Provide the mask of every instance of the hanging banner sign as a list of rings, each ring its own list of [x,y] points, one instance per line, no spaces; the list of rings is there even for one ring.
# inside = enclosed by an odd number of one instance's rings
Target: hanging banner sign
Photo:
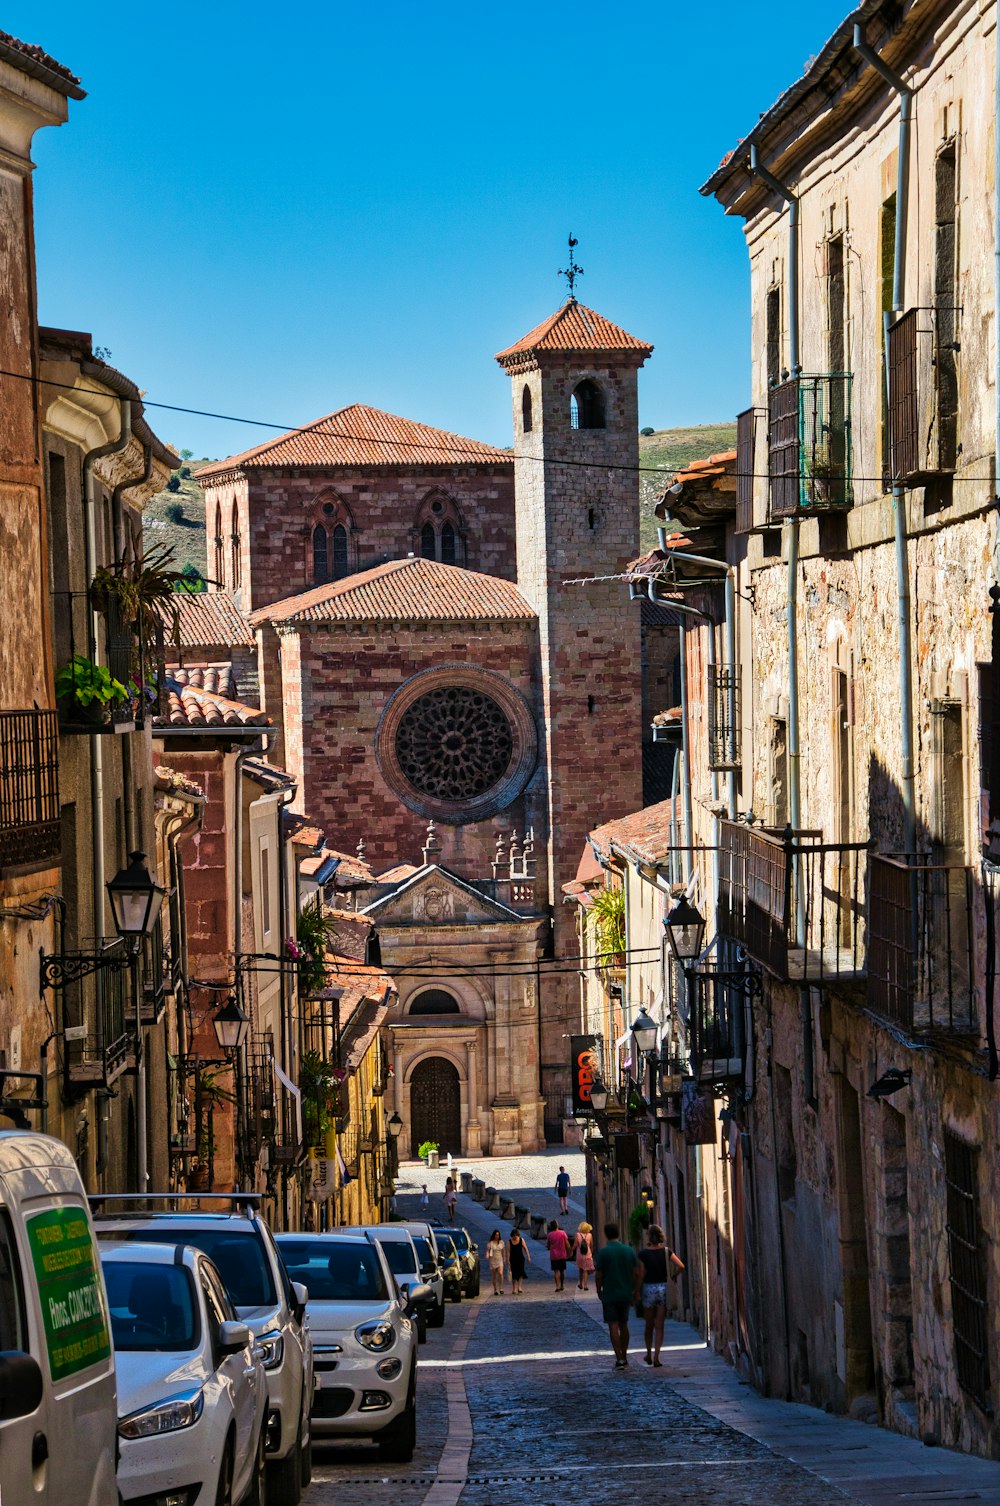
[[[573,1107],[574,1114],[589,1112],[591,1108],[591,1086],[599,1074],[599,1054],[597,1050],[597,1037],[593,1035],[571,1035],[571,1072]]]

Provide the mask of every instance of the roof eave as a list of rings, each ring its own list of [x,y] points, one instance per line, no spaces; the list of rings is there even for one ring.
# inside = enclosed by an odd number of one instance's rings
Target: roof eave
[[[69,77],[50,68],[41,61],[1,40],[0,43],[0,58],[21,72],[31,76],[65,97],[80,100],[86,98],[86,91],[76,82]]]

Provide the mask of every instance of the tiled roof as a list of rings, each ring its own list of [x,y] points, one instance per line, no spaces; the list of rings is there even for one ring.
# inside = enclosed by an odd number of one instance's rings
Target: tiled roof
[[[673,818],[677,841],[684,841],[681,831],[681,804],[679,800],[665,800],[627,816],[600,826],[589,834],[589,841],[599,859],[606,860],[611,856],[612,847],[634,861],[658,865],[665,861],[671,849],[671,822]]]
[[[246,759],[242,765],[242,773],[260,787],[269,793],[290,788],[296,785],[296,779],[285,770],[275,765],[269,764],[260,759]]]
[[[253,613],[250,620],[255,625],[267,622],[290,625],[313,622],[338,621],[394,622],[405,621],[534,620],[536,614],[514,585],[504,580],[416,556],[382,565],[263,608]]]
[[[354,911],[348,911],[324,907],[324,916],[330,923],[328,951],[361,963],[365,961],[369,940],[374,929],[374,923],[369,917]]]
[[[676,610],[658,603],[651,603],[645,595],[640,600],[640,614],[642,626],[646,628],[677,628],[685,621],[684,614]]]
[[[171,674],[178,684],[193,689],[204,690],[231,700],[238,700],[238,691],[235,678],[231,664],[208,664],[171,667]]]
[[[496,359],[502,366],[517,365],[522,357],[530,357],[542,352],[631,352],[645,361],[654,347],[630,334],[598,313],[570,298],[562,307],[514,344],[497,354]]]
[[[0,57],[9,53],[8,62],[41,79],[60,92],[75,99],[85,99],[85,93],[79,86],[80,80],[67,68],[37,45],[19,40],[7,32],[0,30]]]
[[[155,716],[153,726],[157,731],[168,732],[172,729],[209,730],[231,728],[266,727],[271,725],[270,720],[262,710],[201,690],[195,690],[178,682],[169,670],[165,676],[161,706],[165,700],[165,709]]]
[[[420,870],[417,865],[404,863],[395,866],[378,875],[376,881],[380,884],[395,884],[400,883],[411,877]]]
[[[737,492],[736,451],[731,450],[692,462],[687,468],[676,473],[671,483],[658,498],[654,511],[661,520],[670,519],[687,528],[716,524],[724,521],[735,513]]]
[[[321,829],[308,823],[308,817],[298,816],[294,813],[286,812],[286,830],[290,832],[290,840],[292,845],[303,848],[311,852],[316,852],[322,847],[324,840],[324,834]]]
[[[226,591],[177,593],[176,601],[179,611],[179,648],[184,649],[220,645],[235,647],[254,647],[255,638],[248,621]],[[161,609],[160,614],[164,622],[168,651],[174,646],[172,636],[173,624],[168,613]]]
[[[666,710],[655,715],[653,719],[653,725],[658,726],[669,726],[680,723],[682,716],[682,708],[678,706]]]
[[[513,464],[512,453],[362,404],[353,404],[249,450],[199,468],[195,475],[202,484],[228,472],[251,468],[301,466],[448,466],[456,464]]]
[[[162,765],[154,767],[154,787],[158,790],[195,803],[203,803],[205,799],[202,787],[174,769]]]
[[[346,854],[327,848],[327,853],[338,863],[334,878],[334,887],[345,890],[370,886],[375,882],[373,873],[367,862],[361,857],[355,854]]]

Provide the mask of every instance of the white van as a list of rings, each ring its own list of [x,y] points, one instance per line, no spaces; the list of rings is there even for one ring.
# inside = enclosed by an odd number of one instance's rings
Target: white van
[[[117,1415],[116,1384],[106,1294],[85,1193],[74,1160],[63,1143],[42,1134],[0,1131],[0,1497],[6,1506],[116,1506],[119,1500],[115,1476]]]

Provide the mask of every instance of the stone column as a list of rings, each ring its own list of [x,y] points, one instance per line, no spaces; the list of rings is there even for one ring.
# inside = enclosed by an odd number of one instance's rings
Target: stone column
[[[477,1155],[481,1154],[481,1127],[479,1118],[481,1099],[478,1062],[476,1054],[476,1040],[474,1036],[466,1041],[466,1050],[468,1089],[468,1101],[466,1131],[466,1155]]]

